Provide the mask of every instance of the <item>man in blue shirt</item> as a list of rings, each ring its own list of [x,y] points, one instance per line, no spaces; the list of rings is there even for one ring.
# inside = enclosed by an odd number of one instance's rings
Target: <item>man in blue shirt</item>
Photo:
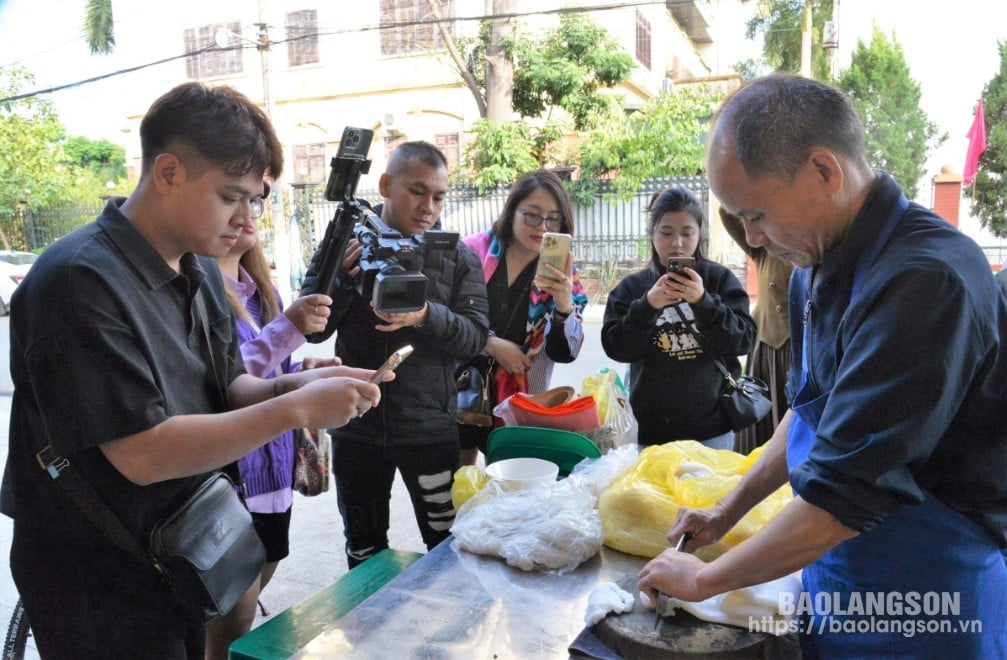
[[[804,657],[1006,657],[1007,649],[1007,570],[1001,552],[1007,545],[1007,303],[997,290],[984,255],[974,243],[924,207],[908,202],[891,176],[873,172],[866,161],[862,128],[851,105],[837,89],[796,76],[773,76],[748,83],[728,100],[717,115],[707,148],[710,187],[728,211],[743,219],[747,242],[796,265],[789,296],[793,363],[788,385],[792,406],[759,460],[734,491],[709,510],[683,509],[667,537],[672,541],[691,531],[689,551],[717,540],[764,497],[789,480],[796,497],[756,535],[708,564],[687,553],[667,550],[642,569],[639,586],[693,601],[802,570],[808,597],[800,611]]]

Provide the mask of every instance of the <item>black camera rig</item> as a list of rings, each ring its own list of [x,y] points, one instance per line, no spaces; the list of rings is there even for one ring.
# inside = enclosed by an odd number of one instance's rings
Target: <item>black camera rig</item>
[[[420,310],[426,305],[428,279],[422,274],[423,256],[430,250],[454,249],[459,237],[458,232],[428,231],[421,235],[405,236],[384,223],[366,203],[353,198],[361,174],[368,173],[371,162],[366,157],[374,131],[346,126],[337,155],[333,158],[325,193],[326,200],[339,202],[312,263],[317,268],[313,284],[302,289],[301,295],[322,291],[331,296],[337,287],[354,288],[365,299],[372,300],[377,311],[384,313],[399,313]],[[359,263],[360,273],[349,279],[341,264],[351,236],[363,246]],[[310,343],[324,342],[333,331],[306,335]]]

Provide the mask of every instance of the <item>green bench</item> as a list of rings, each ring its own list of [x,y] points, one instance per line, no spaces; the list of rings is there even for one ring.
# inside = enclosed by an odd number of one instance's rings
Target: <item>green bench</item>
[[[324,631],[328,624],[343,616],[420,558],[422,554],[414,552],[386,549],[344,575],[326,588],[277,615],[232,643],[229,650],[229,660],[268,660],[288,658]]]

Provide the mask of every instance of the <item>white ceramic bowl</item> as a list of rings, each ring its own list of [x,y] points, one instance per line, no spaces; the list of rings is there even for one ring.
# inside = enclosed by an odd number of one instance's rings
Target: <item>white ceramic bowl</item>
[[[559,468],[555,463],[540,458],[512,458],[497,461],[488,465],[486,469],[487,475],[493,479],[498,481],[504,490],[521,490],[555,482],[558,476]]]

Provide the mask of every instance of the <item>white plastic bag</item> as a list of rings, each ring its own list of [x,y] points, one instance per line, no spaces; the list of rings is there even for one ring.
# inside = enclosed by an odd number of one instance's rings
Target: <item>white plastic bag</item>
[[[596,497],[578,480],[565,479],[548,485],[527,490],[505,491],[493,479],[478,493],[462,505],[451,528],[456,548],[479,554],[501,557],[509,564],[526,571],[536,570],[558,574],[567,573],[597,553],[602,545],[602,529],[596,506]]]

